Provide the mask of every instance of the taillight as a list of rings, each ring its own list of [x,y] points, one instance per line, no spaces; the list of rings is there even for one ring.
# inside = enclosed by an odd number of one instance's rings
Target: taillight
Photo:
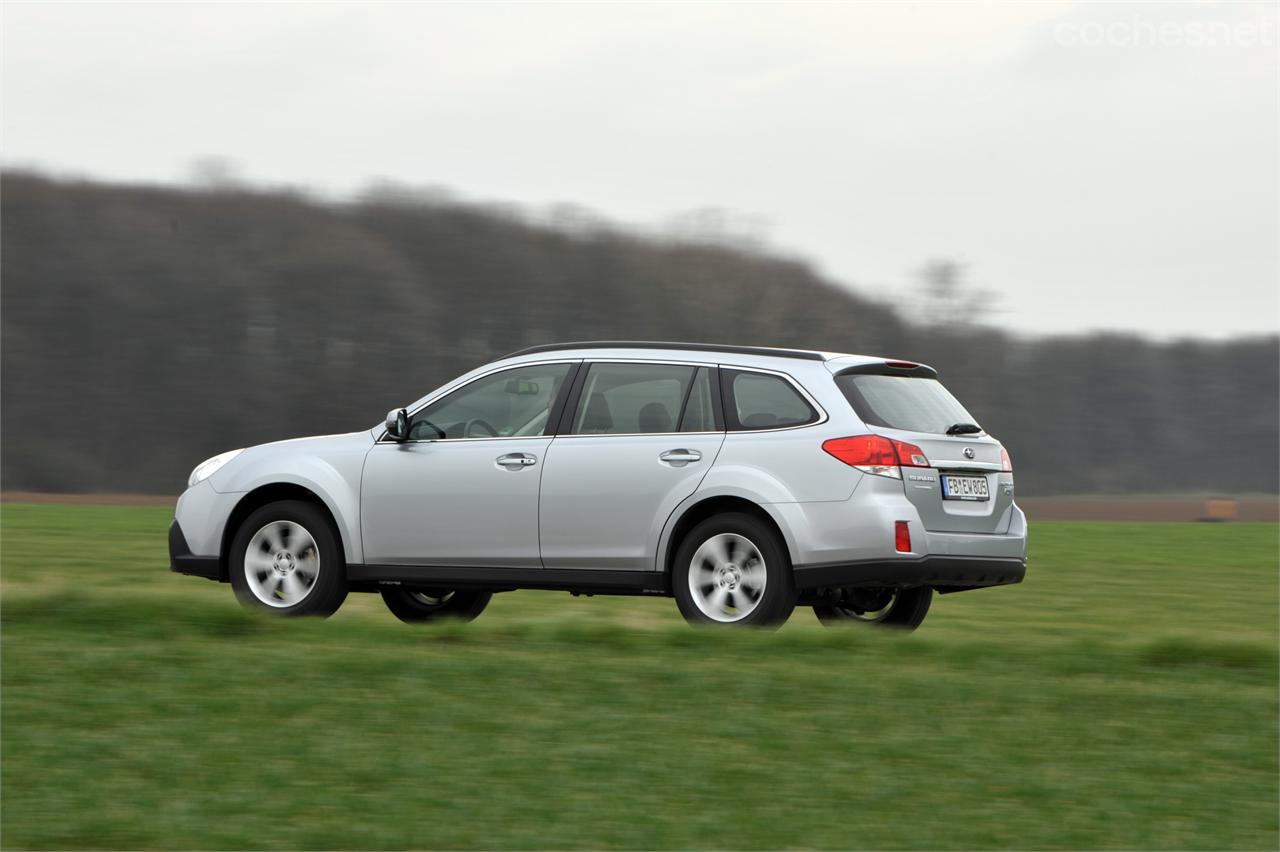
[[[895,521],[895,551],[903,553],[911,553],[911,543],[909,530],[907,521]]]
[[[922,449],[915,445],[905,442],[895,440],[893,443],[898,455],[900,465],[906,467],[930,467],[929,463]]]
[[[889,439],[875,435],[860,436],[831,439],[823,442],[822,449],[846,464],[857,467],[870,466],[897,466],[897,460],[892,443]]]
[[[1007,450],[1002,447],[1000,452],[1001,466],[1001,472],[1012,472],[1013,469],[1010,456]]]
[[[822,445],[822,449],[837,459],[866,473],[901,479],[900,467],[930,467],[929,463],[922,449],[915,445],[877,435],[863,435],[826,440]]]

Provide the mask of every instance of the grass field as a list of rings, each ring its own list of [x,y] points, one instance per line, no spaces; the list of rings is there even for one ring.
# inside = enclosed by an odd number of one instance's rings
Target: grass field
[[[166,509],[7,505],[0,508],[3,664],[1,845],[5,848],[460,848],[601,847],[688,848],[1277,848],[1278,818],[1277,525],[1035,524],[1028,581],[1020,586],[940,597],[920,632],[908,636],[822,627],[804,610],[777,634],[725,633],[686,628],[670,601],[524,592],[501,595],[476,624],[417,628],[395,622],[375,596],[356,596],[329,622],[278,622],[241,613],[227,587],[167,572]]]

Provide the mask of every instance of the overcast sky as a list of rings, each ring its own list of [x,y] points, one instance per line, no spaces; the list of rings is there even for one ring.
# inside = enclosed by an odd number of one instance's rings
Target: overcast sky
[[[654,228],[689,210],[721,208],[760,224],[770,245],[812,261],[825,275],[910,310],[914,273],[931,257],[963,260],[974,285],[1000,293],[1000,323],[1028,334],[1124,328],[1159,335],[1221,336],[1277,330],[1279,37],[1275,4],[1213,3],[1138,5],[785,4],[343,5],[5,4],[3,8],[2,161],[109,179],[180,182],[200,156],[225,156],[252,182],[303,184],[327,193],[352,193],[375,178],[450,187],[464,198],[540,206],[572,202],[625,222]]]

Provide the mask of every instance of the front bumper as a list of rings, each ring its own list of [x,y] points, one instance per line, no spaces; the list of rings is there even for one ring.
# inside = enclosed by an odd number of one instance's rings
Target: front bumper
[[[171,571],[182,574],[201,577],[217,581],[223,580],[221,565],[221,560],[216,556],[197,556],[193,555],[176,518],[169,527],[169,550]]]
[[[793,566],[797,590],[827,588],[869,586],[907,587],[930,586],[942,592],[979,588],[1018,583],[1025,578],[1026,560],[1017,558],[935,556],[917,558],[868,560],[848,562],[801,565]]]

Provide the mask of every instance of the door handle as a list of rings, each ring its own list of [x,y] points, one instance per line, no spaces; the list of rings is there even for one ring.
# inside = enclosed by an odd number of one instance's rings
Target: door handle
[[[526,453],[510,453],[498,457],[495,461],[495,465],[500,468],[512,471],[518,470],[536,464],[537,461],[536,456]]]
[[[660,453],[659,460],[671,466],[680,467],[700,460],[702,455],[699,451],[686,449],[674,449]]]

